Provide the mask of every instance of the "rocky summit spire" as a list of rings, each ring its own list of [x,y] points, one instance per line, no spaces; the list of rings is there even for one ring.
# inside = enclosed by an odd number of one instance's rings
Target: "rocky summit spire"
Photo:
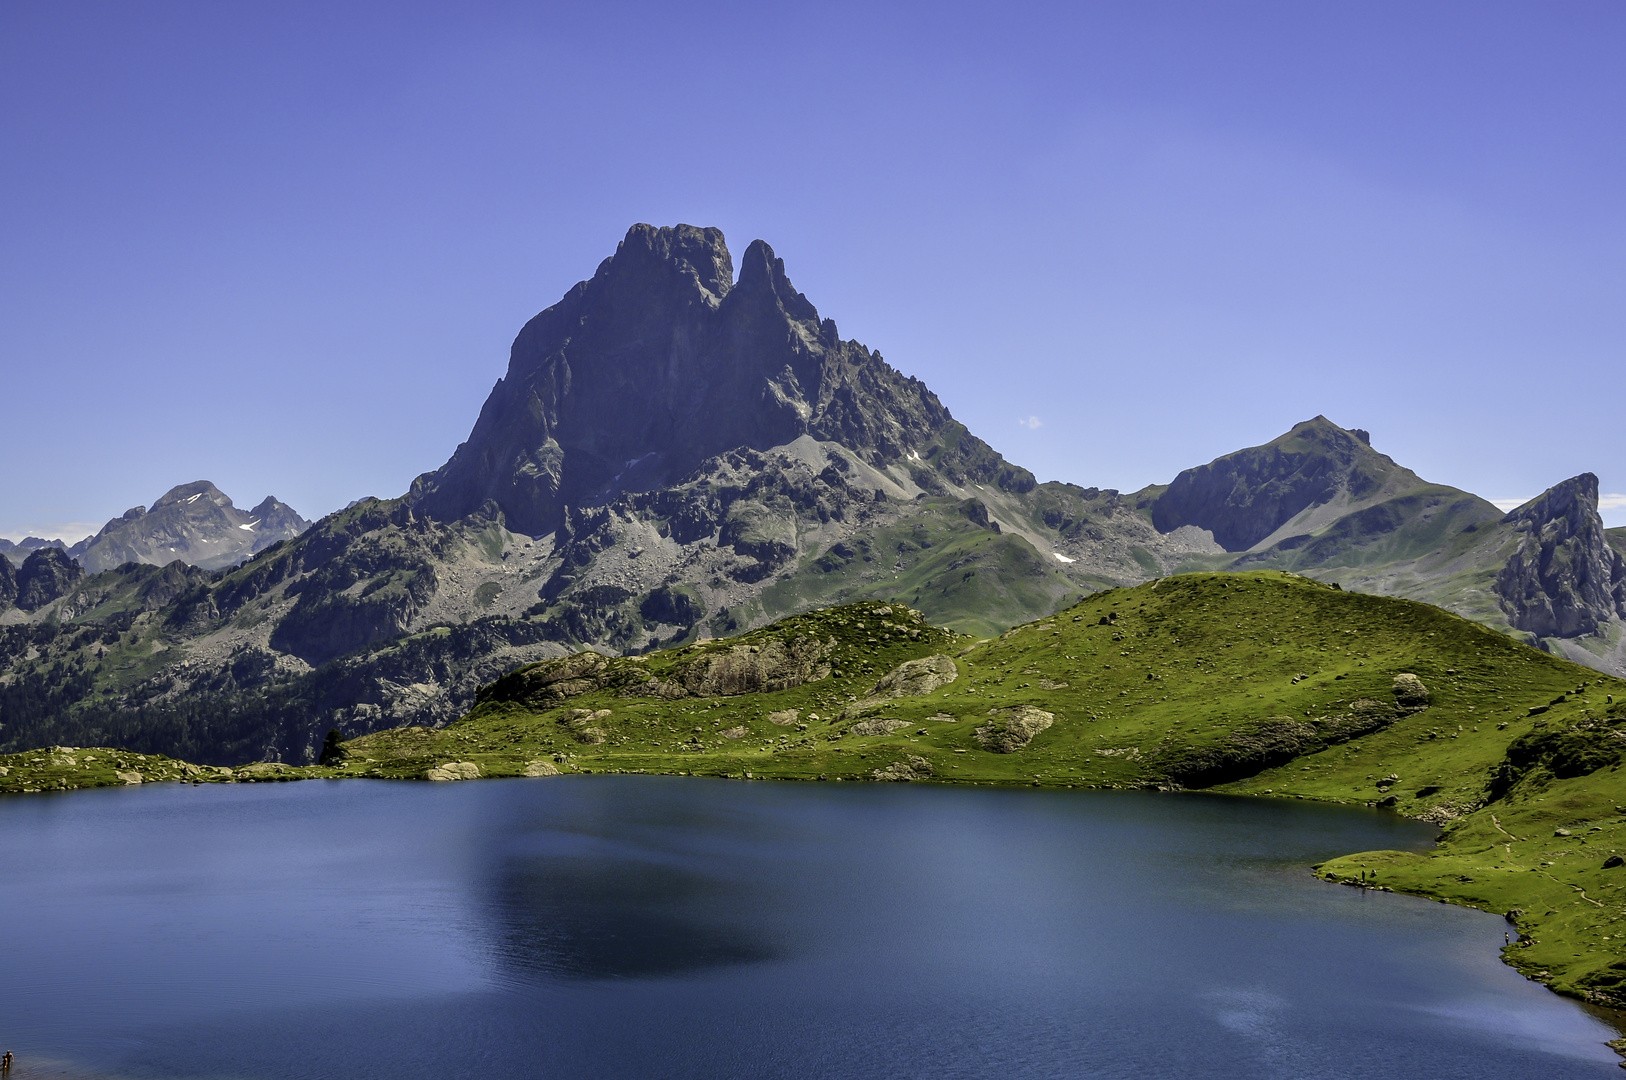
[[[892,462],[927,442],[951,418],[936,397],[919,381],[902,376],[857,342],[840,340],[835,325],[790,284],[782,261],[760,239],[748,246],[735,283],[732,260],[720,230],[683,225],[661,228],[634,225],[610,259],[522,329],[513,345],[508,370],[489,396],[471,434],[443,467],[416,479],[410,497],[416,510],[443,520],[499,511],[514,530],[540,535],[558,527],[565,507],[594,504],[623,493],[670,485],[714,455],[738,448],[768,449],[807,435],[840,443],[872,463]]]
[[[1599,481],[1594,474],[1584,473],[1559,484],[1507,514],[1503,521],[1521,531],[1518,547],[1496,577],[1496,591],[1513,627],[1544,637],[1574,637],[1597,632],[1603,623],[1615,617],[1626,618],[1626,560],[1609,545],[1598,509]]]

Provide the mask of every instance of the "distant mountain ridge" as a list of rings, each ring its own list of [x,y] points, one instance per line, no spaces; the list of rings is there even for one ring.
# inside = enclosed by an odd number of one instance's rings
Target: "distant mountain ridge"
[[[862,600],[902,601],[937,624],[985,637],[1056,610],[1083,594],[1190,570],[1281,569],[1356,589],[1425,600],[1600,669],[1626,671],[1625,615],[1617,600],[1618,537],[1598,519],[1596,478],[1577,477],[1509,516],[1471,493],[1425,481],[1373,448],[1369,435],[1317,416],[1267,444],[1233,453],[1136,493],[1037,481],[964,428],[926,387],[838,331],[790,282],[782,262],[759,240],[747,249],[738,277],[720,231],[636,225],[595,274],[525,325],[468,438],[439,469],[421,475],[400,499],[366,499],[273,543],[264,531],[282,510],[269,501],[244,516],[203,482],[172,491],[151,510],[112,521],[92,542],[111,560],[213,557],[228,535],[246,546],[207,567],[124,565],[70,582],[48,604],[0,611],[0,751],[32,743],[117,744],[204,760],[312,760],[328,727],[350,736],[403,724],[438,725],[462,715],[477,688],[518,665],[587,648],[626,655],[749,629],[799,611]],[[53,663],[80,672],[69,685],[51,678]]]
[[[273,544],[299,535],[311,524],[286,505],[269,495],[249,512],[241,511],[212,482],[201,480],[172,488],[149,508],[137,506],[109,522],[79,550],[69,549],[92,574],[130,562],[160,566],[176,560],[208,570],[230,567]]]

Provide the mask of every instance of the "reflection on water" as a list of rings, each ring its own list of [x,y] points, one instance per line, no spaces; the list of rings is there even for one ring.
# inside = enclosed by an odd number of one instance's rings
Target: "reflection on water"
[[[750,928],[729,922],[724,883],[697,873],[652,862],[579,856],[514,857],[500,866],[490,885],[492,914],[497,924],[497,953],[504,962],[541,974],[574,978],[648,978],[674,975],[717,966],[771,960],[775,953],[768,943],[755,937]]]
[[[1618,1076],[1605,1025],[1500,964],[1501,921],[1481,913],[1316,883],[1304,867],[1337,852],[1427,846],[1431,829],[1371,811],[1188,795],[952,789],[937,786],[770,784],[645,777],[573,777],[454,785],[331,783],[107,791],[0,802],[0,1036],[21,1058],[14,1080],[47,1074],[143,1077],[835,1077],[998,1077],[1535,1078]]]

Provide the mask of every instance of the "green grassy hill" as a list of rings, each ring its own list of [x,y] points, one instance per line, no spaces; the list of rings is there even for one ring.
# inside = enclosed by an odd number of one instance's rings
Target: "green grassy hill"
[[[745,634],[631,658],[582,654],[521,667],[483,689],[467,718],[443,728],[399,727],[336,745],[323,767],[183,777],[160,765],[152,778],[271,780],[305,776],[453,779],[580,772],[648,772],[837,782],[898,780],[1055,786],[1201,788],[1258,796],[1303,798],[1387,808],[1440,825],[1443,843],[1431,853],[1359,852],[1317,868],[1321,875],[1511,913],[1524,938],[1508,949],[1508,961],[1559,990],[1602,1004],[1626,1007],[1626,867],[1605,864],[1626,850],[1626,685],[1419,602],[1344,591],[1291,573],[1188,574],[1094,595],[1056,615],[981,641],[930,625],[918,609],[867,601],[797,616]],[[37,788],[40,764],[8,759],[0,789]],[[73,786],[59,760],[51,783]]]

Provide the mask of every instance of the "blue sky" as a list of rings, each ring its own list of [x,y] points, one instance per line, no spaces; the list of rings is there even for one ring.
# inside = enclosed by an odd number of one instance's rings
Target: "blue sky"
[[[957,418],[1040,477],[1130,490],[1274,435],[1315,414],[1372,431],[1374,445],[1429,479],[1512,500],[1589,469],[1609,492],[1626,492],[1626,138],[1626,8],[1617,3],[742,4],[48,4],[18,0],[0,7],[0,456],[0,535],[80,532],[179,483],[208,477],[246,507],[271,492],[312,517],[366,494],[397,495],[465,437],[521,323],[595,268],[634,221],[721,226],[736,253],[763,237],[823,315],[935,389]],[[1626,525],[1626,497],[1605,518]]]

